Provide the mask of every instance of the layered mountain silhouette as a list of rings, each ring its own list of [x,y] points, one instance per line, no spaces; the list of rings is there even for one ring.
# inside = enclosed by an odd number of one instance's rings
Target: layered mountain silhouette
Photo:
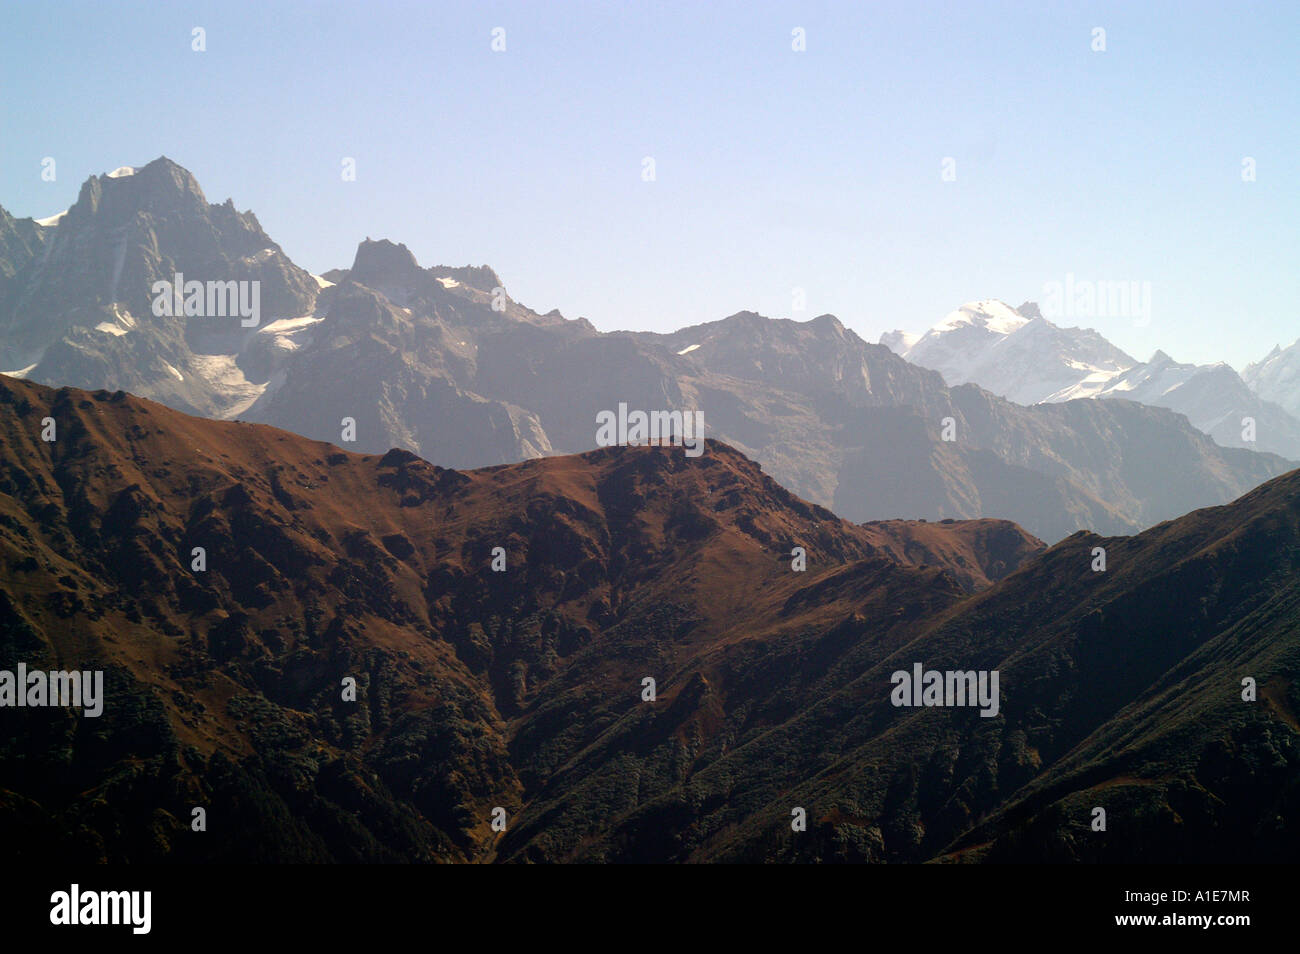
[[[193,414],[261,422],[373,454],[401,447],[445,467],[469,468],[589,450],[596,446],[596,415],[618,409],[703,411],[707,434],[740,449],[791,490],[852,520],[1007,517],[1049,542],[1081,529],[1128,533],[1198,507],[1227,501],[1291,467],[1282,457],[1221,448],[1177,414],[1120,400],[1024,408],[972,385],[948,388],[940,375],[904,361],[886,347],[867,343],[829,314],[804,322],[768,319],[749,312],[668,334],[599,332],[586,320],[533,312],[510,298],[490,267],[420,266],[405,245],[364,240],[351,266],[314,277],[291,262],[248,212],[209,203],[188,171],[165,158],[87,181],[76,204],[47,228],[27,220],[0,219],[4,282],[0,308],[0,368],[41,383],[129,391]],[[177,274],[199,282],[260,281],[262,312],[257,327],[244,327],[238,317],[156,317],[151,288]]]
[[[991,300],[965,304],[919,337],[898,331],[884,334],[880,342],[915,364],[939,371],[949,385],[974,383],[1019,404],[1055,403],[1084,398],[1120,398],[1176,411],[1222,446],[1261,450],[1293,459],[1300,458],[1300,419],[1294,416],[1296,399],[1300,399],[1300,379],[1287,371],[1279,348],[1268,358],[1275,363],[1271,372],[1252,364],[1240,375],[1224,362],[1202,365],[1177,362],[1160,350],[1144,363],[1122,352],[1093,329],[1058,326],[1044,318],[1033,301],[1014,308],[1001,301]]]
[[[1300,607],[1293,582],[1300,559],[1300,472],[1275,479],[1236,501],[1121,539],[1078,533],[1050,549],[1007,521],[849,523],[785,490],[743,454],[714,440],[697,459],[672,446],[617,447],[466,472],[439,468],[401,449],[365,456],[263,425],[202,420],[132,396],[0,379],[0,669],[103,669],[103,715],[58,708],[5,708],[0,736],[0,830],[16,861],[56,853],[65,860],[169,861],[1264,860],[1294,857],[1300,772],[1296,636]],[[891,705],[891,672],[925,668],[1000,671],[1000,713]],[[190,830],[192,808],[206,809],[207,832]],[[1106,809],[1107,831],[1091,830],[1094,807]],[[1242,701],[1244,677],[1259,686],[1256,701]],[[791,830],[794,809],[805,809],[807,831]],[[504,833],[489,824],[498,807],[508,821]]]

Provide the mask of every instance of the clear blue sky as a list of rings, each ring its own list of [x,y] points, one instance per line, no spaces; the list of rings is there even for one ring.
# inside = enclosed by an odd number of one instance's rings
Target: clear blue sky
[[[805,319],[831,311],[869,340],[894,327],[921,331],[964,300],[1042,298],[1044,283],[1066,279],[1151,282],[1153,318],[1083,320],[1143,360],[1159,346],[1181,360],[1245,363],[1300,334],[1300,5],[1165,3],[574,3],[555,0],[502,3],[78,3],[9,1],[0,10],[0,204],[16,215],[48,216],[69,206],[85,176],[167,155],[195,172],[209,199],[251,210],[293,259],[314,272],[347,265],[364,236],[405,242],[423,264],[492,264],[514,298],[534,308],[587,316],[597,327],[666,330],[746,310]],[[40,160],[56,157],[58,181],[41,182]],[[357,159],[357,182],[340,181],[343,156]],[[807,312],[792,313],[792,287],[806,288]],[[207,52],[191,51],[192,27],[206,29]],[[1257,182],[1241,182],[1244,156],[1256,158]],[[806,29],[807,52],[791,51],[792,28]],[[655,157],[657,181],[642,182],[642,157]],[[491,51],[492,28],[506,28],[506,52]],[[942,158],[955,158],[957,181],[941,181]],[[1106,29],[1106,52],[1092,52],[1092,28]]]

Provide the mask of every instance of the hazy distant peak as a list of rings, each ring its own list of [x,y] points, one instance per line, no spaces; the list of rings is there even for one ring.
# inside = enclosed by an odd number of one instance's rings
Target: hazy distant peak
[[[900,329],[882,333],[878,343],[882,345],[904,357],[922,336],[917,334],[906,332]]]
[[[1264,400],[1279,404],[1293,415],[1300,416],[1300,338],[1286,348],[1277,344],[1261,361],[1249,363],[1242,373],[1242,377],[1249,387]]]
[[[1157,349],[1152,355],[1148,362],[1149,365],[1156,366],[1170,364],[1177,364],[1177,362],[1170,356],[1161,349]]]
[[[972,326],[984,329],[997,334],[1009,334],[1026,324],[1030,320],[1001,300],[983,300],[963,304],[934,326],[934,331],[948,331],[963,326]]]

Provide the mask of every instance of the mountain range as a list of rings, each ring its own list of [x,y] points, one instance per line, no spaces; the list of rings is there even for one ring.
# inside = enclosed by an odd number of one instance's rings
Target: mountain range
[[[759,462],[783,487],[852,521],[1005,517],[1050,543],[1083,528],[1111,534],[1133,532],[1199,507],[1226,502],[1292,467],[1282,456],[1221,446],[1170,410],[1118,399],[1023,406],[970,383],[949,387],[942,377],[862,339],[829,314],[801,323],[744,312],[668,334],[599,331],[584,319],[537,313],[510,299],[499,276],[485,266],[420,266],[407,247],[384,239],[362,241],[350,266],[315,276],[295,265],[249,213],[208,202],[191,174],[167,158],[88,179],[71,209],[38,223],[0,215],[0,367],[35,382],[129,391],[192,414],[264,423],[371,454],[399,447],[446,467],[464,469],[586,451],[595,446],[596,415],[617,409],[702,411],[708,434]],[[156,286],[178,274],[202,283],[258,282],[262,314],[251,328],[237,318],[158,314]],[[1260,443],[1272,433],[1261,418]]]
[[[1300,849],[1300,660],[1295,637],[1300,619],[1300,471],[1268,481],[1229,505],[1204,509],[1127,538],[1077,532],[1050,548],[1006,520],[853,524],[785,490],[742,453],[714,440],[698,458],[670,446],[615,447],[465,471],[437,467],[402,449],[364,455],[264,425],[198,418],[125,393],[59,388],[0,378],[0,667],[100,669],[106,676],[101,716],[55,707],[6,708],[0,726],[0,834],[16,864],[54,855],[65,861],[728,861],[1017,862],[1284,861]],[[999,712],[893,704],[894,674],[918,667],[1000,673]],[[193,830],[194,808],[205,809],[206,831]]]
[[[1016,309],[996,299],[965,304],[920,336],[897,331],[883,335],[880,342],[915,364],[939,371],[949,385],[974,383],[1019,404],[1057,403],[1083,398],[1121,398],[1176,411],[1222,446],[1261,450],[1298,460],[1300,453],[1300,348],[1275,349],[1264,362],[1251,365],[1240,375],[1224,362],[1206,365],[1180,364],[1159,350],[1146,362],[1136,361],[1091,329],[1059,327],[1043,317],[1036,303],[1026,302]]]

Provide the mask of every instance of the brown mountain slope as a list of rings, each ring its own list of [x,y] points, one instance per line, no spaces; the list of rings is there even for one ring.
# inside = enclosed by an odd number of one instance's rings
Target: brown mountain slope
[[[806,706],[715,756],[681,782],[626,811],[603,837],[583,844],[555,843],[555,823],[510,835],[519,856],[674,860],[1110,862],[1286,862],[1300,850],[1300,542],[1300,470],[1269,482],[1230,505],[1198,511],[1134,537],[1108,538],[1076,533],[998,584],[917,622],[900,642],[880,638],[878,618],[865,611],[842,626],[839,680],[812,681],[798,646],[766,646],[765,653],[789,685],[805,686]],[[1000,672],[1001,712],[985,720],[961,708],[897,709],[889,703],[891,673],[919,662],[930,669],[986,669]],[[792,834],[788,815],[795,805],[808,811],[808,833]],[[1106,550],[1107,568],[1094,572],[1095,548]],[[1092,828],[1098,807],[1106,812],[1106,829]],[[733,658],[713,663],[719,672],[738,668]],[[1259,691],[1253,700],[1244,696],[1248,677]]]
[[[694,461],[675,448],[618,448],[458,474],[397,451],[364,457],[265,427],[198,420],[125,395],[60,390],[0,379],[0,668],[104,668],[107,693],[101,718],[57,708],[0,708],[0,834],[15,856],[132,860],[837,861],[1285,861],[1300,851],[1300,471],[1273,480],[1229,505],[1195,512],[1131,538],[1074,534],[1048,551],[1004,523],[850,525],[786,492],[740,454],[714,442]],[[989,719],[970,709],[892,706],[891,675],[914,666],[999,672],[1000,710]],[[188,828],[194,806],[208,810],[208,832]],[[807,548],[807,572],[791,570],[793,547]],[[207,548],[207,570],[190,569],[194,546]],[[792,809],[806,809],[807,831],[791,830]],[[55,443],[39,438],[45,417],[59,426]],[[355,703],[340,693],[345,677],[357,679]],[[1106,831],[1091,829],[1095,808],[1107,811]],[[508,823],[503,833],[489,824],[498,806]],[[1259,695],[1242,699],[1247,676]]]
[[[598,740],[619,708],[636,708],[643,676],[659,679],[659,704],[695,723],[699,659],[762,636],[831,631],[864,605],[891,616],[893,629],[950,605],[1040,551],[1043,545],[1006,522],[850,524],[784,491],[741,454],[715,442],[695,461],[673,448],[618,448],[463,473],[437,468],[403,451],[363,457],[267,427],[200,420],[124,394],[49,388],[0,377],[0,668],[104,668],[108,698],[98,720],[60,709],[0,709],[0,832],[24,852],[54,842],[73,857],[114,859],[459,860],[491,855],[490,809],[516,813],[580,751]],[[209,808],[210,837],[188,830],[193,806]],[[808,571],[791,571],[793,547],[807,548]],[[357,681],[357,702],[341,698],[346,677]],[[40,438],[47,417],[58,428],[53,443]],[[497,546],[504,551],[505,571],[491,570]],[[206,569],[193,569],[194,548],[203,548]]]

